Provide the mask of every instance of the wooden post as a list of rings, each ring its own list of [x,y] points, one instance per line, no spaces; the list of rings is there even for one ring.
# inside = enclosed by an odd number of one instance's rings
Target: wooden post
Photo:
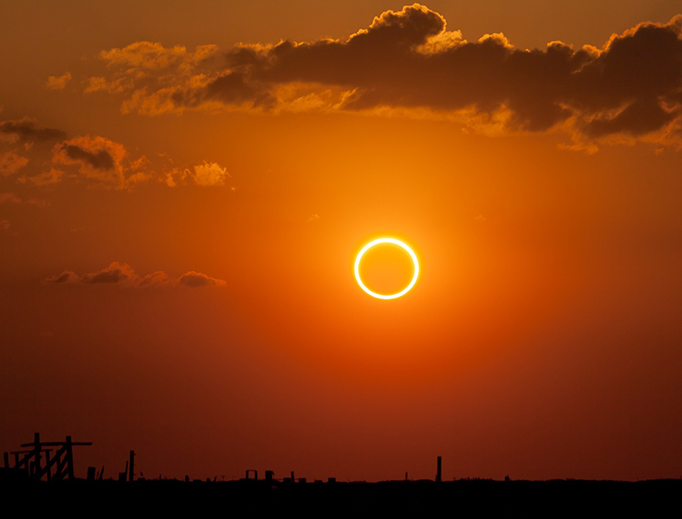
[[[134,478],[134,460],[135,454],[133,450],[130,450],[129,467],[129,476],[128,480],[129,482],[133,482]]]
[[[47,481],[50,482],[51,480],[51,473],[52,471],[50,461],[50,452],[48,449],[45,454],[46,454],[46,464],[45,469],[47,477]]]
[[[75,479],[74,473],[73,462],[72,447],[72,443],[71,436],[66,436],[65,449],[66,447],[65,454],[66,477],[71,480]]]
[[[64,465],[65,461],[65,447],[63,446],[55,453],[56,459],[56,463],[55,478],[60,481],[64,479],[65,477]]]
[[[441,481],[441,456],[438,456],[437,459],[437,468],[436,483],[440,483]]]
[[[40,480],[41,464],[41,454],[40,435],[37,431],[34,435],[34,454],[33,452],[34,461],[31,465],[30,474],[31,477],[36,477]]]
[[[4,468],[9,469],[9,454],[8,452],[4,452]]]

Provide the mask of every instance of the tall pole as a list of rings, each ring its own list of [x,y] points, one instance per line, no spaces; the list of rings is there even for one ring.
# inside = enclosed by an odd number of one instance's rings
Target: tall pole
[[[47,482],[51,481],[51,473],[52,471],[50,461],[50,452],[48,449],[46,452],[46,466]]]
[[[133,482],[134,478],[134,461],[135,453],[132,449],[130,452],[129,467],[129,476],[128,480],[129,482]]]
[[[34,435],[34,463],[30,472],[31,477],[35,477],[37,474],[40,478],[41,460],[41,451],[40,436],[37,431]]]
[[[71,436],[66,436],[65,449],[65,453],[66,477],[70,480],[75,479],[73,463],[72,445],[72,441]]]
[[[440,483],[442,479],[441,475],[442,461],[441,456],[437,456],[437,466],[436,483]]]

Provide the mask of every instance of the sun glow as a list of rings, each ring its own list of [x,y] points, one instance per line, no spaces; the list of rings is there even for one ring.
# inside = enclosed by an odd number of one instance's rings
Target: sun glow
[[[419,263],[416,255],[410,247],[402,241],[392,238],[379,238],[368,243],[361,249],[356,258],[355,262],[354,271],[357,282],[361,289],[369,295],[378,299],[389,300],[398,298],[410,291],[417,281],[419,273]],[[414,270],[412,278],[409,284],[402,291],[392,294],[379,294],[369,289],[363,282],[360,275],[360,265],[363,255],[374,246],[382,244],[392,244],[400,247],[406,251],[411,258],[413,264]]]

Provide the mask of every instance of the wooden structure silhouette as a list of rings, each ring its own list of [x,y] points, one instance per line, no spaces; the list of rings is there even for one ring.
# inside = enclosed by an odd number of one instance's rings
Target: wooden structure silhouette
[[[69,435],[64,442],[41,442],[39,433],[34,433],[34,442],[21,444],[21,447],[32,447],[27,450],[16,451],[4,454],[5,467],[9,469],[9,454],[14,455],[14,469],[24,471],[31,479],[53,481],[70,480],[75,479],[73,461],[73,446],[90,446],[93,442],[73,442]]]

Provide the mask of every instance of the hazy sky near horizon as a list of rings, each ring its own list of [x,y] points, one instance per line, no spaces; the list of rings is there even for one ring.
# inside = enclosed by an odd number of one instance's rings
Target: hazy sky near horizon
[[[123,469],[129,448],[138,452],[138,468],[146,477],[241,477],[246,469],[274,470],[277,478],[294,470],[299,477],[368,480],[432,477],[441,454],[445,477],[637,479],[679,477],[682,465],[682,11],[679,1],[434,1],[405,7],[401,2],[319,1],[6,2],[0,5],[0,444],[5,451],[29,441],[35,431],[49,440],[71,435],[94,446],[77,453],[76,464],[106,466],[110,477]],[[388,235],[404,239],[416,249],[423,275],[411,293],[395,301],[374,300],[361,291],[353,279],[353,257],[370,238]],[[404,283],[404,263],[376,257]]]

